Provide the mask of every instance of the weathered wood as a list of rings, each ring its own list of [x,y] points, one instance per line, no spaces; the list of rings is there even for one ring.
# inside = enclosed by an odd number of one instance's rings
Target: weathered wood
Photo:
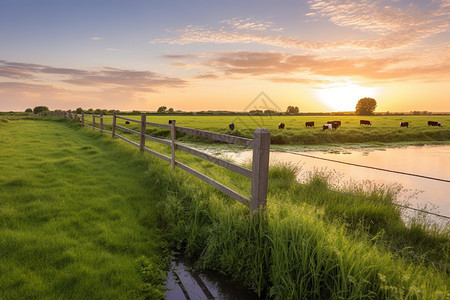
[[[171,148],[172,159],[171,161],[172,169],[173,173],[175,169],[175,163],[176,163],[175,159],[176,139],[176,127],[175,129],[176,120],[170,120],[169,123],[171,126]]]
[[[159,143],[164,144],[168,146],[171,146],[171,141],[169,140],[164,139],[155,137],[150,135],[145,134],[145,138],[150,139],[148,140],[154,141]]]
[[[85,121],[84,112],[82,112],[81,119],[82,126],[85,126]]]
[[[96,115],[92,114],[92,121],[93,119],[92,124],[94,130],[95,128],[95,116]]]
[[[113,115],[112,130],[112,137],[114,140],[115,135],[116,125],[116,112],[114,112]]]
[[[171,158],[162,154],[147,148],[144,148],[144,151],[153,155],[166,161],[171,162]]]
[[[137,147],[141,147],[140,146],[139,144],[128,139],[116,133],[115,136],[133,145]]]
[[[252,171],[248,169],[238,165],[232,163],[215,157],[208,154],[192,148],[176,143],[177,149],[180,150],[184,151],[216,164],[244,176],[251,178],[252,176]]]
[[[165,129],[169,129],[170,131],[171,127],[170,125],[162,124],[158,123],[146,122],[146,125],[154,127],[164,128]]]
[[[136,123],[140,123],[140,121],[125,117],[121,116],[116,116],[116,118],[118,118],[132,122]]]
[[[144,113],[142,114],[141,115],[141,119],[140,136],[140,150],[143,151],[145,147],[145,143],[146,139],[145,140],[146,127],[146,123],[145,125],[146,119],[146,114]]]
[[[227,187],[222,184],[203,174],[179,162],[176,162],[176,166],[213,186],[227,195],[233,198],[243,204],[247,206],[250,206],[250,199],[242,195]]]
[[[243,145],[243,146],[252,147],[253,140],[245,138],[239,137],[223,134],[206,131],[194,129],[183,127],[176,127],[177,131],[193,135],[201,136],[207,138],[214,140],[225,142],[232,144]]]
[[[263,210],[265,208],[267,201],[268,175],[269,167],[270,141],[270,132],[266,129],[257,129],[254,133],[253,155],[252,166],[252,174],[251,197],[251,202],[250,206],[251,214],[255,213],[259,209]]]
[[[128,132],[134,134],[140,135],[140,133],[139,132],[126,127],[122,126],[116,124],[115,127],[120,129]]]
[[[112,131],[104,130],[103,129],[103,133],[113,134],[112,133]]]
[[[103,113],[101,113],[100,116],[100,132],[103,133]]]

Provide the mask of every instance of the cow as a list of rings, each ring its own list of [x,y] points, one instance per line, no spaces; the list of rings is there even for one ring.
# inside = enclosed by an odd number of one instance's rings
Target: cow
[[[310,121],[312,122],[305,122],[305,127],[314,127],[314,121]]]
[[[128,121],[126,121],[125,124],[130,124],[130,122]]]
[[[334,129],[335,129],[341,126],[341,121],[328,121],[327,124],[332,124]]]
[[[235,128],[235,124],[234,123],[230,123],[229,126],[230,131],[233,131]]]
[[[360,120],[360,126],[363,125],[372,125],[370,121],[368,120]]]
[[[329,129],[331,130],[333,126],[331,125],[333,124],[324,124],[323,127],[323,131]]]
[[[405,127],[409,128],[408,125],[409,127],[409,122],[400,122],[400,127]]]
[[[285,124],[283,123],[279,123],[278,128],[279,129],[284,129],[285,128]]]
[[[432,121],[428,121],[428,126],[435,126],[442,127],[442,124],[440,122]]]

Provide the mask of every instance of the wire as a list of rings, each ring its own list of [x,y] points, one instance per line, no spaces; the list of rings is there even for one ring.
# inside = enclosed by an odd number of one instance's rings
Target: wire
[[[438,178],[427,176],[416,174],[399,171],[392,170],[375,167],[363,165],[352,163],[340,161],[332,159],[324,158],[311,155],[283,150],[278,150],[274,151],[272,150],[270,151],[277,152],[282,152],[305,157],[327,161],[344,164],[354,166],[371,169],[388,172],[405,175],[417,177],[427,179],[450,183],[450,180]]]
[[[356,195],[351,193],[343,192],[313,185],[310,185],[302,183],[297,181],[279,180],[273,180],[272,178],[272,181],[284,182],[289,183],[293,183],[304,186],[309,188],[313,188],[329,192],[340,194],[345,196],[363,199],[371,201],[379,202],[387,205],[391,205],[396,206],[401,208],[413,210],[418,212],[432,215],[450,220],[449,216],[439,214],[407,206],[396,203],[388,202],[374,198],[364,197],[366,196]]]

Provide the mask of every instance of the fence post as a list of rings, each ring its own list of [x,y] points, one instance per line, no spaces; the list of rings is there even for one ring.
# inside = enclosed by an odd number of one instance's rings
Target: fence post
[[[145,143],[146,125],[146,115],[147,114],[143,113],[141,115],[141,120],[140,137],[140,150],[143,151],[145,147]]]
[[[93,122],[92,120],[93,124],[93,130],[95,130],[95,115],[93,112],[92,116]]]
[[[172,168],[172,172],[174,172],[175,168],[175,146],[176,132],[175,128],[176,120],[169,120],[169,124],[171,125],[171,145],[172,157],[171,162]]]
[[[115,135],[116,123],[116,114],[115,110],[113,114],[112,127],[112,137],[114,140]]]
[[[85,125],[84,112],[83,110],[81,117],[81,121],[83,128]]]
[[[100,132],[103,133],[103,113],[101,113],[100,116]]]
[[[264,210],[267,202],[268,178],[270,146],[270,132],[266,129],[259,128],[255,130],[253,138],[253,152],[252,171],[251,194],[250,210],[252,215],[259,209]]]

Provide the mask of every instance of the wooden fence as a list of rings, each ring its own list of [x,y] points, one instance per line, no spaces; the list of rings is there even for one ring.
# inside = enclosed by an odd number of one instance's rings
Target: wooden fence
[[[103,122],[105,118],[111,119],[102,115],[88,114],[83,113],[80,120],[83,126],[88,126],[103,133],[107,133],[111,134],[113,138],[119,138],[137,147],[146,152],[171,163],[172,172],[177,167],[191,174],[213,186],[219,190],[243,204],[249,207],[252,214],[259,209],[263,210],[267,202],[268,177],[270,144],[270,132],[266,129],[256,129],[252,139],[177,126],[176,125],[176,120],[170,120],[168,124],[163,124],[147,122],[146,118],[146,114],[141,114],[141,121],[113,114],[112,119],[112,124],[107,124]],[[213,156],[182,144],[176,142],[176,132],[181,132],[223,142],[245,146],[253,149],[252,170]],[[224,185],[188,166],[176,160],[175,151],[177,149],[186,152],[213,163],[251,179],[251,194],[250,198],[245,197],[232,189]],[[146,147],[146,139],[157,142],[171,147],[171,157],[169,157]],[[166,129],[171,131],[171,140],[164,139],[149,135],[145,132],[148,126]],[[117,124],[117,119],[128,121],[130,123],[135,123],[140,124],[140,130],[138,131]],[[117,129],[140,136],[139,143],[133,141],[118,133]],[[110,127],[111,130],[106,130],[105,127]]]

